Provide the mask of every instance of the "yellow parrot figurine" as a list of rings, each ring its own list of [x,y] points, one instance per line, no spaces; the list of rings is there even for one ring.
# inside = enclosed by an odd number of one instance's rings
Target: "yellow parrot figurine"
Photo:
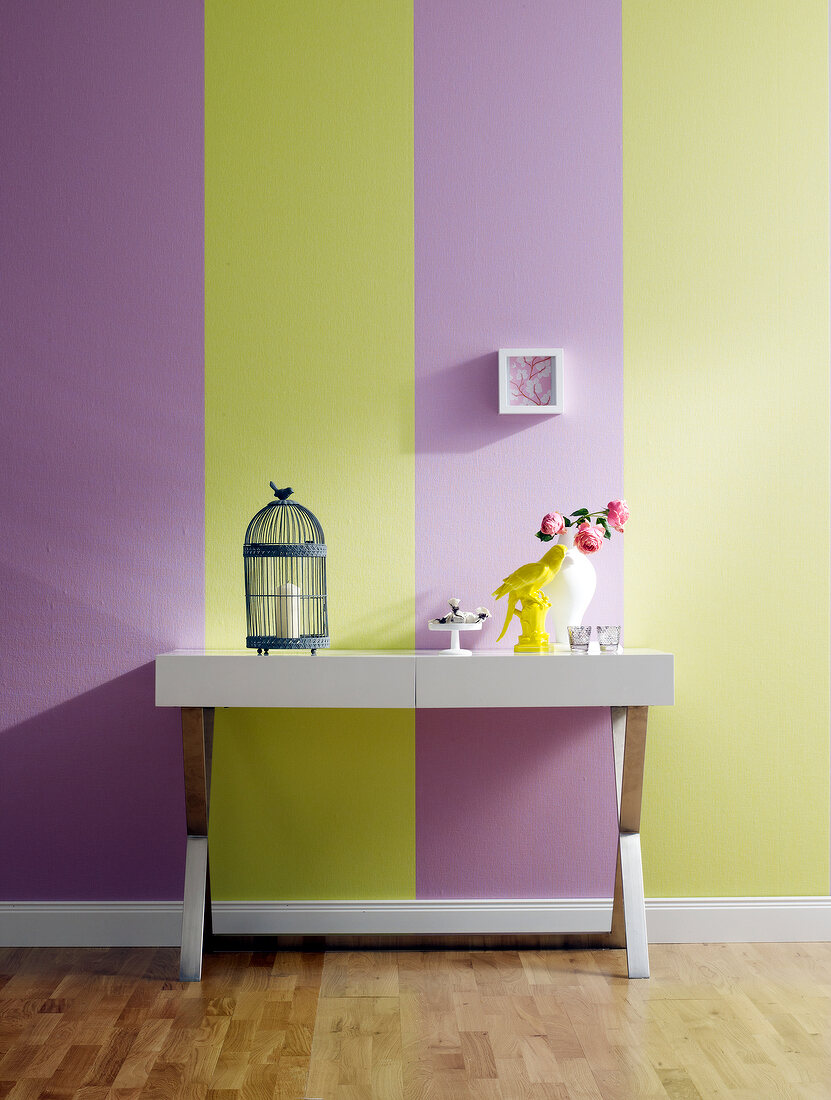
[[[559,543],[547,552],[538,562],[529,563],[520,567],[504,578],[503,582],[492,595],[497,599],[507,594],[509,598],[505,623],[497,641],[505,635],[512,618],[516,611],[517,603],[522,602],[524,612],[536,604],[544,619],[543,609],[547,610],[549,602],[542,589],[559,571],[568,548]]]

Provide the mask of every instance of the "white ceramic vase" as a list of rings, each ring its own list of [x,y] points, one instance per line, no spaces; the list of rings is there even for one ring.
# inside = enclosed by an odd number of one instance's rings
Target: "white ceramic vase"
[[[574,538],[578,527],[573,526],[564,530],[559,537],[558,542],[568,547],[560,570],[543,590],[552,604],[548,614],[548,625],[553,628],[555,645],[559,648],[569,649],[568,625],[582,625],[582,621],[596,588],[596,571],[590,559],[574,547]]]

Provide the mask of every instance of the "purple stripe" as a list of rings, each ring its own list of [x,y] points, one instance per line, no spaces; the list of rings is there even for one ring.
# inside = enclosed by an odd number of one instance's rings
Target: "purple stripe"
[[[0,800],[0,888],[7,899],[181,897],[183,812],[180,741],[175,713],[154,708],[151,658],[161,649],[202,643],[204,627],[203,260],[203,10],[199,2],[178,3],[11,0],[0,12],[0,161],[3,165],[0,216],[4,269],[0,330],[3,364],[1,525],[4,614],[0,620],[3,796]]]
[[[415,154],[416,542],[417,646],[436,646],[425,625],[455,595],[468,607],[493,604],[489,594],[508,571],[542,554],[533,534],[546,511],[601,507],[622,492],[621,31],[619,1],[529,0],[521,5],[485,0],[415,0]],[[509,347],[564,347],[566,411],[562,417],[498,415],[497,349]],[[461,859],[438,865],[428,856],[443,843],[438,828],[460,837],[465,831],[462,809],[450,823],[437,786],[431,793],[430,774],[420,777],[417,839],[419,892],[424,895],[466,892]],[[589,620],[622,621],[622,542],[618,537],[595,558],[599,581]],[[510,865],[493,860],[474,833],[465,857],[483,870],[479,893],[497,895],[508,887],[530,897],[539,882],[529,867],[524,878]],[[558,865],[550,888],[565,893],[578,880],[589,893],[611,893],[606,861],[589,868],[574,854],[574,865]],[[504,717],[511,747],[534,743],[534,720],[526,713]],[[579,755],[571,721],[560,715],[555,728],[573,749],[560,762],[576,785]],[[506,753],[505,743],[486,760],[485,788],[496,792]],[[418,715],[418,738],[433,736],[441,717]],[[601,797],[601,776],[592,771],[583,792],[591,802]],[[492,648],[499,628],[491,623],[471,644]],[[465,791],[470,780],[460,753],[453,787]],[[482,755],[475,723],[469,729],[468,755]]]
[[[611,896],[615,865],[615,800],[609,711],[568,709],[556,713],[534,709],[522,712],[483,710],[418,712],[416,753],[417,897],[437,898],[565,898]]]

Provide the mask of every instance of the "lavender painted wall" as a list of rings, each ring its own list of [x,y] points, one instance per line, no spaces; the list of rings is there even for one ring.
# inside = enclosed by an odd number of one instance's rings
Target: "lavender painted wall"
[[[417,896],[440,898],[507,898],[586,897],[610,895],[614,870],[614,779],[608,710],[569,709],[559,713],[553,724],[550,711],[534,709],[520,713],[500,710],[432,711],[417,714]]]
[[[425,624],[455,594],[465,606],[494,605],[489,594],[508,571],[541,555],[543,547],[532,537],[545,511],[601,507],[622,492],[621,32],[618,0],[529,0],[521,5],[465,0],[415,0],[415,109],[416,645],[435,646]],[[533,896],[543,882],[526,848],[491,849],[487,833],[470,828],[466,818],[475,785],[495,792],[508,755],[521,774],[530,775],[541,757],[535,715],[506,712],[491,752],[482,752],[477,724],[450,713],[417,716],[417,879],[419,896],[503,896]],[[565,415],[539,418],[498,415],[497,348],[560,345],[565,351]],[[549,733],[559,741],[557,770],[562,794],[596,804],[606,796],[606,760],[586,777],[576,717],[563,713]],[[568,861],[555,861],[546,894],[610,895],[614,863],[605,855],[592,856],[593,840]],[[591,621],[620,622],[622,615],[622,545],[618,538],[597,556],[598,589],[590,611]],[[544,835],[557,835],[562,822],[542,787],[525,783],[528,807],[502,823],[515,840],[531,820]],[[433,749],[444,738],[455,746],[446,777]],[[491,648],[500,627],[491,624],[471,644]],[[597,833],[613,855],[611,802],[609,816]],[[588,732],[579,725],[601,752],[600,726]],[[575,832],[579,819],[573,816],[565,828]],[[479,755],[475,772],[464,764]]]
[[[120,4],[11,0],[0,7],[0,162],[4,167],[0,201],[3,277],[0,329],[3,389],[0,405],[0,514],[3,611],[0,617],[0,890],[5,899],[141,899],[181,897],[184,817],[181,788],[181,748],[175,713],[154,710],[152,656],[161,649],[201,644],[203,628],[203,11],[198,1],[161,5],[149,0]]]

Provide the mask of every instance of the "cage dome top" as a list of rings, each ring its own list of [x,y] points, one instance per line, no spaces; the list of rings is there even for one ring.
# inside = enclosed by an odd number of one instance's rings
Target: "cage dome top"
[[[291,487],[279,489],[272,480],[270,484],[276,499],[272,500],[253,517],[248,526],[245,538],[246,544],[318,547],[325,552],[325,538],[321,524],[309,510],[288,498],[294,493]]]

